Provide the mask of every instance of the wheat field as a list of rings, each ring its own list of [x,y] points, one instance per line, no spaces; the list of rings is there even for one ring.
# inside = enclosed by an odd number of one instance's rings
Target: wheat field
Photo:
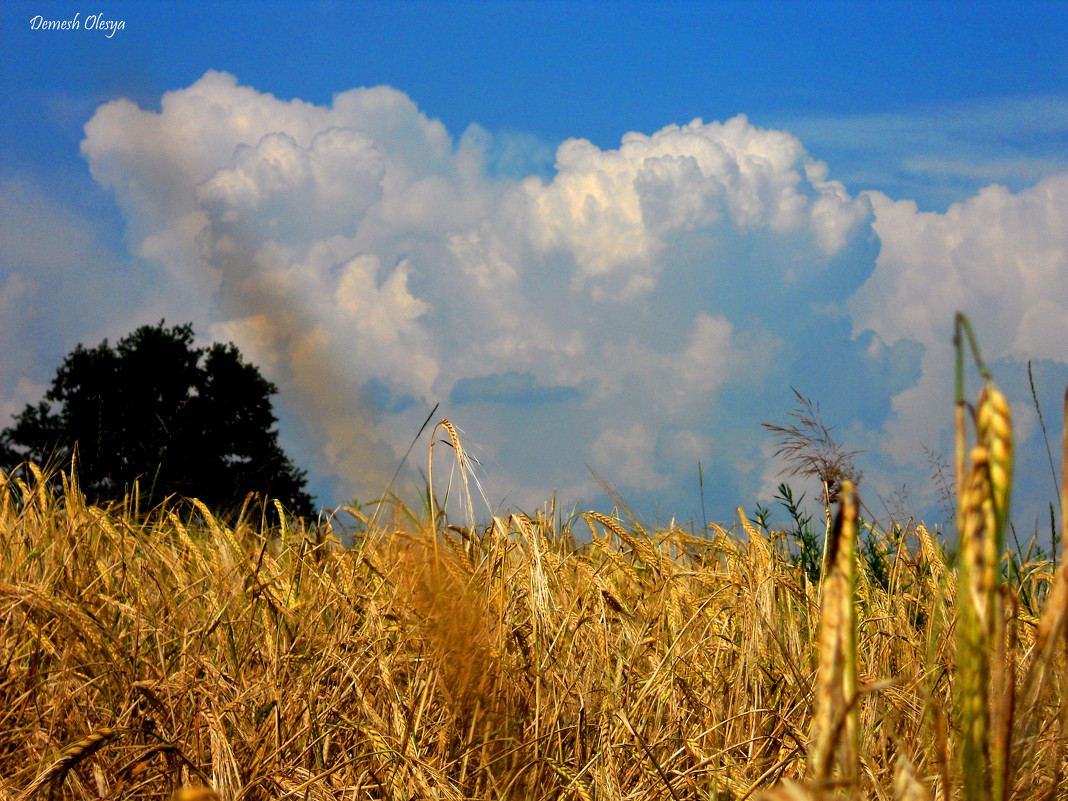
[[[329,521],[294,520],[256,503],[224,520],[195,500],[174,499],[143,514],[135,496],[106,508],[88,506],[69,474],[0,476],[0,799],[359,799],[792,800],[820,798],[1018,800],[1068,798],[1068,665],[1066,659],[1068,560],[1023,562],[1002,557],[998,538],[1011,480],[1011,423],[991,383],[976,406],[976,446],[959,470],[959,553],[949,553],[936,535],[920,524],[882,530],[866,519],[852,483],[844,482],[817,580],[805,570],[787,533],[768,529],[740,508],[732,527],[644,529],[624,516],[562,512],[549,503],[538,514],[499,516],[482,525],[451,521],[429,491],[423,512],[394,504],[343,546]],[[444,424],[462,464],[455,431]]]

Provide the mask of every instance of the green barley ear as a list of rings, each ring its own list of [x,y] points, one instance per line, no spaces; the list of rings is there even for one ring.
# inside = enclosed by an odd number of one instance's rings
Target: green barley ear
[[[858,504],[853,483],[845,479],[841,484],[839,512],[827,546],[827,567],[822,593],[820,616],[819,649],[820,662],[817,677],[817,702],[810,740],[809,777],[817,786],[831,782],[833,766],[837,760],[842,781],[854,782],[859,774],[859,723],[855,701],[857,681],[854,588],[856,573],[856,546],[858,534]]]

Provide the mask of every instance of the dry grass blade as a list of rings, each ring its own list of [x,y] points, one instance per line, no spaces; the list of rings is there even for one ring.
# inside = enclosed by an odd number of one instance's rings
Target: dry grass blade
[[[1068,511],[1068,390],[1066,390],[1064,406],[1064,441],[1063,446],[1061,500],[1062,541],[1067,547],[1053,578],[1052,587],[1047,597],[1037,628],[1031,661],[1024,679],[1020,696],[1020,714],[1015,723],[1014,732],[1016,745],[1015,764],[1031,764],[1037,744],[1034,733],[1050,723],[1044,700],[1052,689],[1050,679],[1054,671],[1058,644],[1068,643],[1068,527],[1065,516]]]

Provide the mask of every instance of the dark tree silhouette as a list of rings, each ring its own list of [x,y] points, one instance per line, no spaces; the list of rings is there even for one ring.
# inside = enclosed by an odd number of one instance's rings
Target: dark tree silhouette
[[[212,508],[226,513],[242,503],[249,492],[280,500],[293,513],[310,516],[313,502],[306,490],[306,472],[297,469],[281,450],[270,400],[278,389],[247,362],[233,344],[194,348],[192,324],[166,328],[162,320],[157,326],[143,326],[111,347],[106,340],[91,350],[80,344],[62,362],[43,402],[27,406],[0,435],[0,463],[9,472],[23,460],[42,464],[68,463],[76,446],[79,479],[82,489],[95,502],[121,498],[136,481],[152,503],[172,493],[201,499]]]

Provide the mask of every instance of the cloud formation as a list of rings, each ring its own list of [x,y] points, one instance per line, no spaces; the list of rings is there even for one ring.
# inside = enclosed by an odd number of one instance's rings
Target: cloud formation
[[[1044,179],[1015,195],[1002,186],[990,185],[966,201],[954,204],[944,213],[920,212],[912,201],[892,201],[880,193],[870,193],[876,215],[874,229],[883,244],[873,273],[848,304],[855,331],[873,330],[887,345],[907,340],[924,345],[923,374],[917,383],[894,397],[893,412],[885,427],[885,447],[897,462],[916,460],[924,442],[937,442],[943,423],[929,412],[933,408],[944,408],[953,376],[952,326],[955,311],[962,311],[979,324],[985,359],[1020,364],[1033,360],[1068,363],[1068,172]],[[1017,419],[1027,420],[1034,416],[1027,387],[1009,387]]]
[[[744,116],[625,135],[618,149],[603,150],[580,138],[559,145],[551,172],[522,173],[543,159],[538,143],[473,126],[456,140],[400,91],[381,87],[340,92],[329,106],[281,100],[211,71],[192,86],[165,94],[157,112],[118,100],[100,107],[86,127],[82,150],[95,180],[115,193],[135,255],[153,267],[170,304],[214,336],[233,340],[281,386],[284,404],[314,449],[311,474],[332,484],[339,500],[380,493],[422,419],[439,400],[481,455],[490,499],[539,504],[558,488],[565,499],[588,501],[599,492],[587,466],[627,497],[687,515],[695,512],[696,461],[726,510],[767,488],[767,443],[758,423],[782,420],[791,403],[790,385],[818,399],[893,481],[918,480],[916,442],[945,430],[948,326],[957,307],[971,311],[998,358],[1064,360],[1068,329],[1068,258],[1065,241],[1068,182],[1059,175],[1015,195],[995,186],[940,215],[873,193],[850,194],[792,133],[756,128]]]

